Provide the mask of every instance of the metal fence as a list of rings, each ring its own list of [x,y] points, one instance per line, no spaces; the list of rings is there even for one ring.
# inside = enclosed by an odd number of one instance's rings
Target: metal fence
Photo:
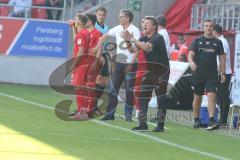
[[[61,11],[62,13],[61,19],[59,20],[64,20],[66,19],[65,15],[66,11],[66,1],[64,1],[63,6],[64,7],[50,7],[43,5],[39,5],[25,6],[17,5],[13,5],[2,3],[0,3],[0,7],[1,11],[6,10],[4,14],[0,14],[0,16],[5,17],[6,17],[10,16],[12,8],[15,7],[20,7],[24,8],[25,12],[20,18],[35,18],[33,17],[34,9],[38,9],[36,11],[42,12],[43,15],[43,11],[49,10],[54,11]],[[41,19],[41,18],[43,19],[48,17],[40,16],[39,17],[35,17]]]
[[[37,5],[33,4],[32,6],[22,6],[10,5],[7,3],[1,3],[0,1],[0,17],[9,17],[10,15],[11,9],[14,7],[21,7],[25,8],[25,13],[19,18],[32,18],[43,19],[47,19],[47,11],[51,11],[54,15],[57,14],[53,12],[61,11],[61,17],[59,20],[65,21],[70,19],[75,14],[73,13],[77,10],[79,11],[81,8],[82,12],[83,12],[95,6],[101,6],[104,1],[105,3],[105,0],[64,0],[63,2],[63,6],[61,7],[52,7],[46,6],[46,4]],[[37,16],[36,14],[40,14],[42,16]]]
[[[233,3],[229,4],[223,3],[217,3],[213,4],[197,4],[193,5],[192,9],[191,22],[191,29],[197,30],[201,30],[202,28],[202,23],[205,19],[209,19],[213,20],[214,23],[217,23],[222,25],[224,30],[229,30],[240,31],[240,3],[233,4]]]

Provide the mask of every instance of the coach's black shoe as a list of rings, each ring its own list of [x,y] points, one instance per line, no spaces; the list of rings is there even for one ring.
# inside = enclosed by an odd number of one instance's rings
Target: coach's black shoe
[[[100,116],[105,114],[101,112],[99,108],[95,108],[93,111],[93,114],[96,116]]]
[[[154,132],[164,132],[164,127],[162,126],[157,126],[151,131]]]
[[[195,122],[193,126],[193,128],[198,128],[202,125],[201,124],[200,120],[199,120]]]
[[[210,131],[214,130],[219,129],[219,124],[218,123],[213,121],[213,122],[210,121],[207,128],[206,129]]]
[[[103,121],[111,120],[115,120],[115,119],[114,115],[106,115],[103,117],[99,119]]]
[[[131,129],[134,131],[148,131],[148,126],[146,125],[140,125]]]

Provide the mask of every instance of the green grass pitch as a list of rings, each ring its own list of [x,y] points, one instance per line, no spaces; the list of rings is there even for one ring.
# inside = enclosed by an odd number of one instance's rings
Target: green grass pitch
[[[215,132],[209,132],[203,129],[193,129],[190,127],[168,122],[165,127],[171,128],[164,133],[151,133],[153,132],[138,133],[132,132],[130,129],[136,125],[136,122],[126,122],[119,118],[114,121],[104,123],[96,120],[82,122],[78,121],[61,121],[55,115],[53,109],[41,107],[44,105],[54,108],[55,105],[62,100],[74,98],[68,96],[59,94],[46,87],[38,87],[8,84],[0,84],[0,159],[3,160],[80,160],[182,160],[229,159],[240,160],[240,137],[235,137]],[[154,126],[150,126],[151,130]]]

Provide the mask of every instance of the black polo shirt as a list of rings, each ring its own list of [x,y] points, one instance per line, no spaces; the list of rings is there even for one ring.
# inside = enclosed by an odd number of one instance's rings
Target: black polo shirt
[[[152,44],[153,48],[149,51],[144,51],[144,52],[147,62],[151,62],[161,64],[167,66],[165,67],[169,67],[169,62],[166,49],[165,43],[163,38],[160,34],[156,32],[153,36],[149,38],[146,36],[141,37],[139,40],[139,41],[144,42],[148,42]]]
[[[203,36],[200,36],[194,40],[189,48],[189,51],[194,51],[195,53],[195,57],[194,62],[196,63],[197,67],[196,72],[195,70],[194,75],[198,76],[209,77],[217,77],[218,72],[217,71],[217,56],[219,55],[223,55],[224,53],[223,45],[221,41],[222,40],[220,40],[216,38],[207,38]]]

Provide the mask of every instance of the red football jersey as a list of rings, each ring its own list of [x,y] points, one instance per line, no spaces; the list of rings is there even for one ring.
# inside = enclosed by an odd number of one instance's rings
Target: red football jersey
[[[74,41],[74,47],[73,52],[74,50],[74,55],[73,55],[74,57],[78,54],[80,46],[81,47],[85,48],[84,49],[84,53],[82,54],[87,54],[89,47],[90,39],[90,35],[87,29],[82,29],[81,31],[77,33]]]
[[[95,45],[97,45],[99,40],[102,35],[100,31],[98,31],[95,27],[90,33],[90,43],[89,48],[93,48],[97,46]]]

